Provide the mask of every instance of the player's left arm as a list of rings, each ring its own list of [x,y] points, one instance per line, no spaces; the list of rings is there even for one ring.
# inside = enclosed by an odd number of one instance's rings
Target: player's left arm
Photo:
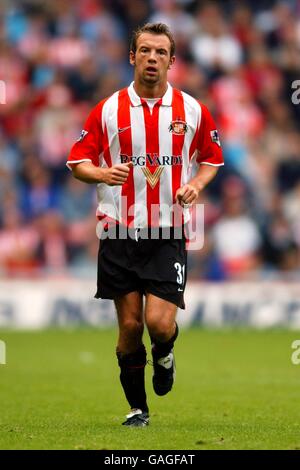
[[[179,204],[193,204],[197,199],[200,193],[209,183],[216,175],[218,171],[218,167],[209,166],[205,165],[201,165],[196,174],[190,181],[177,190],[175,198]]]
[[[215,123],[207,108],[202,104],[200,104],[202,113],[201,114],[201,121],[197,136],[197,145],[198,155],[196,160],[199,165],[196,175],[187,183],[177,190],[175,198],[179,204],[193,204],[197,199],[200,193],[213,179],[216,175],[220,167],[224,165],[224,162],[219,138]]]

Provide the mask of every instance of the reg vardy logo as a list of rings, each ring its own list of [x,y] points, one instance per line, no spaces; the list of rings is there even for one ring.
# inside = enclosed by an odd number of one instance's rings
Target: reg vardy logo
[[[135,167],[136,166],[141,167],[142,172],[143,172],[145,177],[152,189],[154,189],[160,179],[165,167],[167,166],[182,165],[182,156],[160,156],[156,154],[148,153],[144,156],[130,156],[121,154],[120,157],[121,163],[127,163],[131,161]]]
[[[156,154],[152,153],[147,153],[146,155],[134,156],[130,156],[122,154],[120,155],[120,159],[121,163],[127,163],[131,161],[134,166],[140,166],[145,167],[148,165],[152,167],[182,165],[182,155],[175,156],[167,155],[160,156]]]

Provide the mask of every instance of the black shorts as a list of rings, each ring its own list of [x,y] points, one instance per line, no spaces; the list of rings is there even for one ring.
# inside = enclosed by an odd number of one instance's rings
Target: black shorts
[[[144,294],[149,293],[175,304],[181,308],[185,309],[184,294],[186,282],[186,274],[187,256],[184,233],[180,239],[176,239],[172,228],[169,239],[164,239],[161,232],[158,239],[145,238],[150,235],[141,229],[134,238],[121,239],[118,235],[115,239],[107,238],[100,240],[98,259],[97,292],[94,298],[115,299],[133,291],[138,291]]]

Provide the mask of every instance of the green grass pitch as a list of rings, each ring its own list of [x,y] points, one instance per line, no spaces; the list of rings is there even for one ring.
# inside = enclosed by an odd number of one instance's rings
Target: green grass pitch
[[[120,425],[128,409],[119,384],[118,371],[114,350],[117,330],[75,329],[71,330],[53,330],[38,332],[16,332],[0,331],[0,339],[5,341],[7,350],[7,365],[0,365],[0,449],[105,449],[109,450],[166,449],[300,449],[300,430],[299,426],[300,406],[299,394],[300,380],[300,366],[291,364],[291,343],[296,339],[300,339],[300,332],[294,331],[213,330],[201,329],[182,330],[176,345],[177,378],[173,391],[164,397],[156,397],[151,386],[151,365],[146,366],[148,400],[151,414],[150,427],[139,429],[129,429]],[[146,344],[149,350],[148,338]]]

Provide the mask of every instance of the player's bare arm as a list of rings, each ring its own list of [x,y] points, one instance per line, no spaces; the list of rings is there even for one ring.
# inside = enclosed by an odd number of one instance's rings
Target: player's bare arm
[[[176,201],[180,204],[193,204],[197,199],[200,193],[209,183],[216,175],[218,171],[218,167],[209,165],[200,165],[200,166],[194,178],[192,178],[189,182],[178,189],[175,197]]]
[[[73,176],[83,182],[91,184],[104,183],[111,186],[123,185],[127,180],[130,170],[133,165],[132,162],[127,163],[123,164],[118,164],[113,166],[109,168],[100,168],[95,166],[89,162],[82,162],[73,166],[72,170]]]

